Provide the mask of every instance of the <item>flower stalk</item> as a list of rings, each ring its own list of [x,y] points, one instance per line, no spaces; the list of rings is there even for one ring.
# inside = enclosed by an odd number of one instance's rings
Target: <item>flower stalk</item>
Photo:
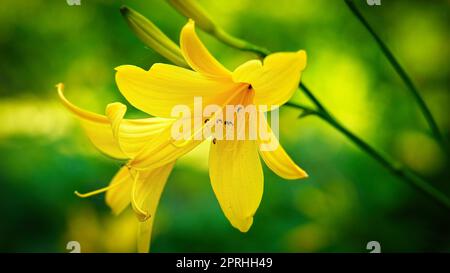
[[[403,166],[402,164],[394,161],[387,156],[378,151],[361,138],[352,132],[336,119],[322,110],[317,110],[298,104],[291,102],[289,102],[284,105],[308,112],[308,114],[317,116],[343,134],[362,150],[368,154],[394,175],[408,183],[410,185],[431,198],[436,201],[445,208],[450,210],[450,199],[440,191],[435,188],[422,178]]]
[[[242,50],[253,52],[261,56],[266,55],[270,53],[267,49],[257,46],[246,41],[235,37],[231,35],[222,28],[215,23],[200,5],[199,6],[195,0],[166,0],[171,5],[183,15],[188,18],[193,19],[200,28],[206,32],[212,35],[224,43],[233,47],[238,48]]]

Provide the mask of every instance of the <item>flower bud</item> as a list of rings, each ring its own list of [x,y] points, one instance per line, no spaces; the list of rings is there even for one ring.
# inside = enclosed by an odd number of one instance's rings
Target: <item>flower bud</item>
[[[154,24],[148,19],[139,13],[132,9],[125,6],[122,6],[120,10],[123,16],[128,24],[130,28],[135,34],[142,42],[173,63],[179,66],[186,67],[187,64],[182,55],[180,48],[171,40]]]

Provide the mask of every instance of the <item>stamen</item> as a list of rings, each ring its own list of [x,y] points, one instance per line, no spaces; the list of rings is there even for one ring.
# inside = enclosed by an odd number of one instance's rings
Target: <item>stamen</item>
[[[190,144],[194,140],[197,135],[203,132],[204,128],[203,125],[202,127],[192,133],[189,139],[182,141],[184,142],[178,143],[176,141],[172,141],[172,143],[175,147],[180,148],[184,147]],[[227,99],[220,110],[214,113],[211,117],[212,120],[215,120],[216,115],[223,112],[225,106],[233,100],[236,96],[240,95],[244,87],[245,89],[246,87],[245,85],[243,88],[239,89],[232,95]]]
[[[81,198],[85,198],[93,196],[107,191],[123,183],[124,182],[118,182],[120,183],[116,183],[103,188],[86,193],[80,193],[77,191],[74,192],[77,196]]]
[[[212,142],[214,143],[212,144],[216,144],[216,138],[213,138]]]
[[[225,125],[228,125],[232,126],[233,124],[233,122],[231,121],[225,121]]]

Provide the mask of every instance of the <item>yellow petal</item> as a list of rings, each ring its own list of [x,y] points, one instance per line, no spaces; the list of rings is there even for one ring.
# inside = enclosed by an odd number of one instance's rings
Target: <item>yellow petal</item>
[[[188,63],[194,70],[203,74],[210,77],[220,77],[231,78],[231,73],[214,58],[199,39],[195,31],[195,25],[193,20],[189,20],[187,24],[183,28],[181,32],[180,39],[180,46],[184,57]]]
[[[117,142],[113,136],[110,123],[107,117],[82,109],[74,105],[67,100],[64,96],[63,91],[62,84],[58,86],[58,93],[61,101],[65,107],[78,117],[81,122],[81,124],[89,138],[98,150],[111,157],[119,159],[126,159],[127,157],[117,144]]]
[[[133,181],[130,174],[130,171],[127,166],[123,166],[118,172],[111,181],[110,186],[117,185],[115,184],[120,184],[120,185],[112,187],[106,192],[106,202],[108,206],[112,209],[113,213],[117,215],[121,213],[130,203],[131,191]]]
[[[166,182],[173,168],[175,162],[171,162],[171,163],[150,171],[142,173],[142,181],[139,182],[137,192],[136,200],[139,206],[140,206],[151,216],[146,221],[139,223],[138,240],[138,252],[148,252],[150,246],[151,234],[154,220],[158,204]]]
[[[307,173],[298,166],[295,163],[289,156],[283,148],[265,120],[264,121],[268,132],[265,139],[259,139],[258,142],[260,154],[267,166],[274,172],[281,177],[287,179],[297,179],[304,178],[308,177]]]
[[[147,170],[148,171],[137,172],[131,169],[126,166],[122,167],[110,183],[110,188],[106,194],[106,202],[112,210],[114,214],[118,214],[124,210],[129,205],[131,201],[134,179],[138,175],[137,186],[135,190],[135,206],[144,211],[149,217],[144,221],[139,223],[138,230],[138,239],[137,243],[139,252],[148,252],[149,250],[152,228],[157,207],[163,190],[169,175],[173,168],[175,162],[172,162],[159,168]]]
[[[250,83],[255,91],[254,103],[257,105],[280,106],[289,100],[297,88],[301,78],[301,74],[306,65],[306,52],[302,50],[297,52],[284,52],[271,54],[266,57],[263,64],[256,60],[249,61],[238,67],[233,73],[233,80],[236,82]]]
[[[64,106],[74,114],[76,115],[89,138],[96,148],[105,154],[114,158],[121,159],[126,159],[131,157],[140,151],[140,149],[163,130],[174,122],[170,119],[158,118],[138,119],[132,120],[122,119],[125,113],[126,107],[119,103],[114,103],[107,106],[107,116],[101,115],[79,108],[67,100],[64,96],[62,86],[58,86],[58,94]]]
[[[230,79],[226,81],[218,81],[193,71],[172,65],[162,64],[154,64],[149,71],[144,70],[138,67],[130,65],[124,65],[116,68],[116,82],[120,91],[131,104],[142,111],[154,116],[165,117],[172,117],[171,114],[173,107],[179,105],[187,105],[193,114],[194,97],[202,97],[203,105],[220,103],[225,98],[234,90],[239,86]]]
[[[204,130],[208,125],[206,122],[201,122],[201,125],[196,128],[194,120],[189,120],[189,124],[191,125],[191,132],[187,139],[174,139],[172,129],[172,127],[167,128],[159,133],[152,141],[148,142],[146,146],[142,148],[141,152],[136,155],[129,163],[133,168],[140,171],[159,167],[175,160],[187,153],[196,147],[205,139],[203,134]],[[217,105],[219,110],[210,117],[212,120],[215,115],[223,112],[223,110],[228,103],[240,95],[241,95],[243,90],[248,88],[244,85],[240,85],[239,89],[233,90],[234,93],[224,99],[221,105]]]
[[[120,126],[126,112],[127,108],[124,104],[117,102],[113,103],[111,103],[107,105],[106,110],[106,116],[110,122],[112,129],[113,136],[117,138],[119,136],[119,132]]]
[[[187,143],[181,146],[176,145],[176,141],[172,138],[172,132],[171,128],[167,128],[156,136],[149,142],[142,149],[129,163],[133,168],[141,171],[160,167],[178,159],[178,158],[192,150],[202,142],[202,140],[190,140],[185,142]]]
[[[257,149],[257,145],[256,141],[244,140],[218,140],[211,144],[209,161],[210,171],[210,177],[213,190],[225,215],[233,226],[243,232],[248,231],[253,222],[253,217],[260,203],[263,192],[263,173]]]
[[[236,68],[233,72],[232,79],[237,82],[242,82],[249,83],[254,81],[260,76],[261,76],[263,66],[262,61],[254,59],[256,60],[251,60],[244,63]]]
[[[171,127],[174,121],[173,119],[158,118],[140,119],[131,120],[123,119],[126,111],[126,106],[120,103],[112,103],[107,105],[106,109],[106,113],[111,125],[113,134],[123,152],[130,158],[138,154],[147,143],[154,141],[157,135],[158,135],[166,129]]]

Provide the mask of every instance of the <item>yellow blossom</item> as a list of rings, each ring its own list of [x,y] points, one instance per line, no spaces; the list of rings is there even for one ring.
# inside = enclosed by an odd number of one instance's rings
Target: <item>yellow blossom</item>
[[[116,82],[120,91],[134,107],[155,117],[143,119],[124,119],[126,106],[120,103],[109,104],[106,108],[105,115],[96,114],[79,108],[71,103],[62,94],[62,84],[58,85],[59,94],[63,104],[79,118],[90,139],[99,150],[114,158],[127,160],[127,164],[119,170],[108,187],[86,194],[77,194],[83,198],[106,191],[106,201],[115,213],[119,213],[130,204],[141,222],[138,243],[138,251],[147,251],[155,212],[163,188],[176,160],[200,144],[204,139],[195,138],[196,131],[188,138],[181,141],[172,138],[172,126],[178,120],[172,116],[172,109],[178,105],[186,105],[189,109],[193,108],[194,97],[201,97],[204,104],[218,105],[222,110],[228,105],[280,106],[288,101],[298,86],[302,72],[306,65],[306,54],[303,50],[296,52],[283,52],[271,54],[263,60],[251,60],[230,71],[217,61],[208,51],[196,35],[194,23],[191,19],[181,30],[180,47],[184,58],[193,70],[172,65],[157,63],[147,70],[131,65],[124,65],[116,68]],[[210,178],[214,192],[225,215],[233,226],[243,232],[248,231],[253,222],[253,217],[260,203],[263,193],[263,173],[260,159],[260,155],[268,167],[284,179],[298,179],[307,177],[306,172],[296,165],[278,142],[277,138],[269,128],[269,137],[265,139],[214,139],[211,143],[209,160]],[[213,116],[202,120],[201,131],[212,122],[220,121]],[[267,142],[276,143],[274,150],[261,149]],[[263,124],[268,128],[267,120],[262,119]],[[233,127],[237,124],[230,121]]]

